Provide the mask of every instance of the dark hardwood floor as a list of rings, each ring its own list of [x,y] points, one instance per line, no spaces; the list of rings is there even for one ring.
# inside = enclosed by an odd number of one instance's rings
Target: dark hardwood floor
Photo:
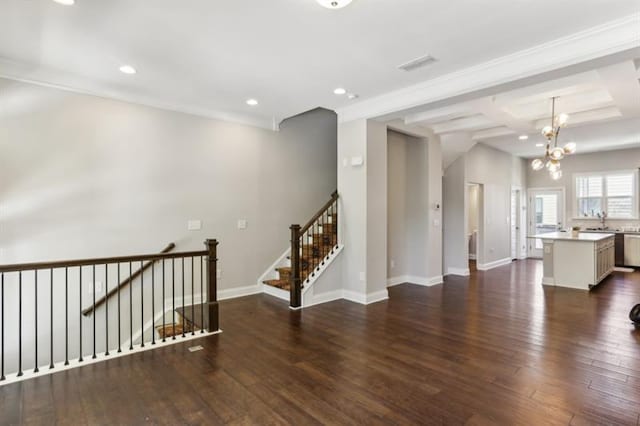
[[[529,259],[489,271],[472,273],[471,278],[449,277],[444,284],[428,288],[405,284],[390,289],[390,300],[367,306],[339,301],[295,312],[288,309],[285,302],[263,295],[221,302],[222,334],[6,386],[0,387],[0,423],[5,424],[281,424],[520,424],[524,425],[611,424],[638,425],[640,412],[640,331],[635,331],[626,316],[633,305],[640,302],[640,273],[615,273],[591,293],[540,286],[541,263]],[[204,351],[189,353],[188,346],[203,344]]]

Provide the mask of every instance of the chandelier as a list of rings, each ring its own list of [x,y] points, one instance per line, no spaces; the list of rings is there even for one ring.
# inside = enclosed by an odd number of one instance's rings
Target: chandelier
[[[568,143],[563,147],[558,147],[558,138],[561,128],[565,127],[569,118],[568,114],[562,113],[555,116],[555,105],[556,97],[552,97],[551,124],[542,128],[542,134],[547,140],[544,158],[537,158],[532,161],[531,166],[536,172],[546,167],[549,172],[552,179],[557,180],[562,177],[562,172],[560,162],[565,156],[575,153],[577,145],[573,142]]]

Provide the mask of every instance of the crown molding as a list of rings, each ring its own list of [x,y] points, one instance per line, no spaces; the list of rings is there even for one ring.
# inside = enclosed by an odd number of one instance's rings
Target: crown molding
[[[375,118],[453,97],[462,95],[500,85],[604,57],[640,47],[640,12],[614,21],[579,32],[458,71],[361,101],[337,110],[339,122]]]
[[[153,97],[136,95],[119,90],[110,90],[99,87],[92,81],[67,72],[38,67],[35,71],[33,66],[13,61],[7,58],[0,57],[0,78],[76,93],[140,105],[163,110],[182,113],[217,120],[275,131],[279,130],[279,121],[276,117],[262,118],[247,114],[241,114],[218,110],[208,109],[170,102]]]

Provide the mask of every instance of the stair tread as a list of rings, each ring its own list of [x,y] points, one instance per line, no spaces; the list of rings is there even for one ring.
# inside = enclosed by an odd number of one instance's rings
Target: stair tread
[[[167,324],[155,327],[158,334],[161,339],[181,335],[184,333],[191,333],[192,329],[191,325],[185,325],[178,323],[173,324]],[[198,328],[195,328],[195,331],[198,331]],[[173,330],[175,325],[175,331]]]
[[[284,290],[289,290],[290,288],[290,284],[288,280],[272,279],[271,280],[267,280],[263,281],[264,284]]]

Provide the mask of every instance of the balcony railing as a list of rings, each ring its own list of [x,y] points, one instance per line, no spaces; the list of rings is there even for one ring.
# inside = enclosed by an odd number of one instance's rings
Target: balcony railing
[[[0,265],[0,383],[11,376],[20,377],[27,371],[37,373],[46,367],[50,370],[73,363],[80,364],[89,357],[93,360],[163,342],[178,337],[215,332],[219,329],[216,274],[217,266],[217,240],[206,240],[204,250],[194,251],[7,265]],[[176,323],[176,315],[189,318],[189,327]],[[98,292],[109,296],[98,307]],[[83,311],[87,312],[87,304],[91,315],[83,316]],[[134,270],[139,267],[142,271],[137,276]],[[128,281],[126,288],[120,284]]]

